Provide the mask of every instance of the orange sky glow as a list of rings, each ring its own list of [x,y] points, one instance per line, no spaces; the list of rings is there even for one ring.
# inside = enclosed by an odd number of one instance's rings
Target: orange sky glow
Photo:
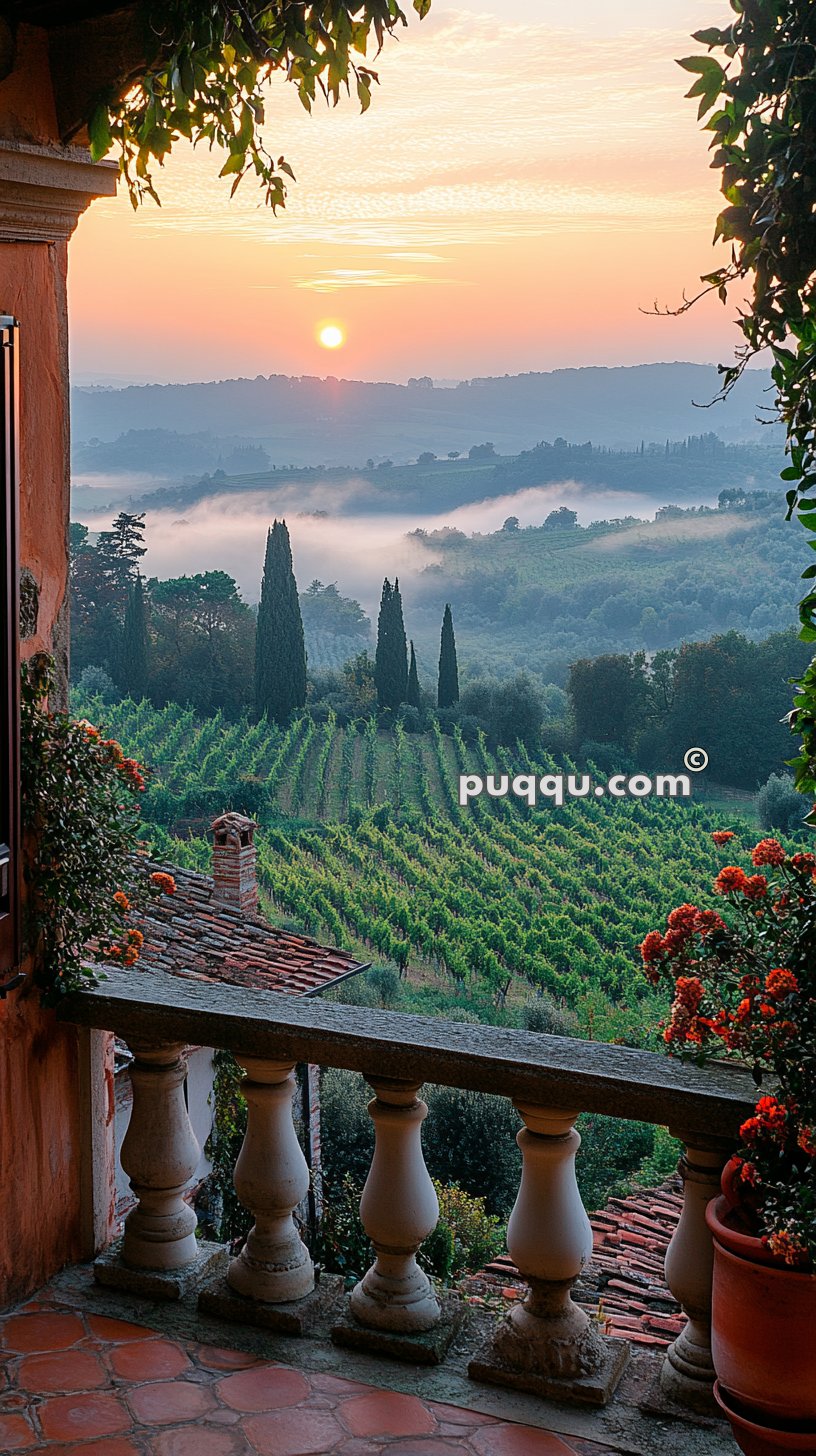
[[[725,358],[734,342],[732,311],[709,299],[680,320],[644,316],[652,302],[675,303],[714,262],[711,239],[720,194],[676,58],[695,51],[689,31],[727,19],[727,0],[577,0],[569,10],[551,0],[436,0],[430,16],[387,46],[378,62],[381,84],[365,117],[354,101],[305,115],[293,89],[278,81],[270,89],[266,131],[269,150],[285,154],[296,173],[285,212],[272,216],[247,178],[230,201],[217,156],[181,146],[159,175],[162,209],[148,203],[135,215],[126,196],[96,203],[81,221],[72,246],[70,294],[74,380],[205,379],[280,373],[402,380],[421,373],[448,379],[599,363]],[[321,348],[319,332],[327,320],[343,329],[342,347]]]

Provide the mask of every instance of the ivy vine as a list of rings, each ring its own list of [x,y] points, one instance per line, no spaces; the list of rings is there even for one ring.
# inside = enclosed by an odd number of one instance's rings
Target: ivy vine
[[[816,551],[816,159],[816,9],[811,0],[729,0],[736,19],[728,27],[703,29],[693,36],[709,51],[678,62],[694,79],[687,96],[700,99],[698,115],[712,136],[712,167],[721,172],[725,206],[716,220],[715,237],[731,243],[730,263],[702,277],[703,293],[714,291],[726,303],[735,285],[748,288],[747,304],[740,302],[738,322],[743,338],[730,365],[720,366],[722,398],[757,355],[767,350],[771,356],[776,411],[786,428],[790,463],[781,476],[787,483],[787,519],[794,515],[810,534],[808,544]],[[816,796],[816,657],[795,687],[794,706],[787,720],[802,744],[791,764],[798,790]],[[816,562],[802,573],[807,586],[799,605],[800,635],[805,641],[816,642]],[[804,821],[816,826],[816,805]]]
[[[159,203],[151,168],[162,164],[179,137],[227,151],[220,175],[232,178],[231,196],[247,173],[254,173],[272,210],[285,205],[287,180],[295,177],[286,158],[269,153],[262,132],[265,115],[264,85],[275,72],[294,85],[307,112],[320,92],[331,105],[354,86],[362,111],[368,108],[378,75],[367,62],[369,52],[379,53],[387,36],[408,21],[397,0],[317,0],[311,4],[290,0],[210,0],[142,0],[146,52],[145,63],[137,84],[124,95],[102,96],[89,121],[91,152],[96,161],[114,150],[134,208],[148,196]],[[429,12],[431,0],[411,0],[420,19]]]

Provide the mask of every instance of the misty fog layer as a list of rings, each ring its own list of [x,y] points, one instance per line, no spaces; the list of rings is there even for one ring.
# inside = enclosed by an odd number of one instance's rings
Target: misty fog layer
[[[258,600],[266,531],[275,516],[285,515],[290,529],[295,568],[301,590],[314,579],[337,583],[343,593],[356,597],[370,614],[377,607],[383,575],[397,575],[405,583],[443,556],[408,535],[418,528],[431,532],[450,526],[468,534],[497,532],[509,516],[517,516],[520,526],[540,526],[550,511],[564,505],[576,511],[582,527],[595,520],[635,516],[648,519],[664,501],[636,493],[590,489],[571,481],[527,489],[478,501],[440,515],[384,515],[359,508],[372,489],[366,481],[349,482],[340,501],[337,484],[317,481],[305,487],[292,485],[278,492],[241,493],[240,497],[223,495],[210,498],[186,510],[183,516],[169,509],[146,513],[146,542],[148,550],[142,566],[147,575],[162,578],[219,569],[232,574],[248,602]],[[80,509],[74,515],[94,531],[108,528],[112,515]],[[309,514],[329,509],[346,511],[341,515]],[[693,503],[712,504],[710,498]]]

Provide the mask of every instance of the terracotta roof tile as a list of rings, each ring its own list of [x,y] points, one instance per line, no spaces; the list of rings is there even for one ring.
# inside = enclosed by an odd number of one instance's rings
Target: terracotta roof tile
[[[611,1198],[605,1208],[590,1216],[593,1234],[593,1257],[574,1288],[574,1299],[589,1312],[600,1310],[606,1317],[605,1332],[643,1346],[666,1349],[684,1326],[686,1320],[665,1282],[664,1255],[683,1208],[678,1179],[658,1189],[633,1193],[625,1198]],[[507,1254],[494,1259],[471,1283],[479,1286],[485,1282],[502,1286],[520,1278]]]
[[[361,963],[345,951],[322,946],[312,938],[272,926],[260,916],[213,900],[213,879],[207,875],[174,867],[150,865],[174,876],[176,893],[153,901],[134,921],[145,937],[139,964],[148,970],[159,969],[190,979],[213,981],[304,996],[313,995],[366,968],[367,963]]]

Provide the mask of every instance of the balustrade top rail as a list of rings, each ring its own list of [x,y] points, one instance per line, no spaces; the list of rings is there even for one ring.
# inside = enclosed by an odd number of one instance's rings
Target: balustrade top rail
[[[116,1033],[132,1046],[177,1042],[227,1049],[235,1054],[332,1066],[399,1080],[439,1083],[570,1110],[587,1111],[670,1126],[676,1133],[731,1138],[753,1107],[757,1091],[748,1072],[721,1064],[700,1068],[652,1053],[608,1044],[298,998],[283,994],[184,979],[165,973],[113,969],[104,982],[69,996],[60,1008],[60,1020]]]

